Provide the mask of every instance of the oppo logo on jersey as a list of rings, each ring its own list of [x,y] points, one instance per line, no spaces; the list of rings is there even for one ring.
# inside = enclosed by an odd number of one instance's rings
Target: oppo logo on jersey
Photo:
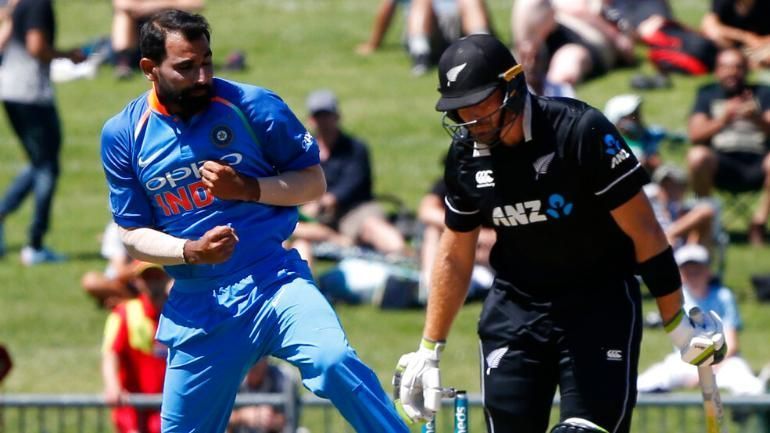
[[[199,161],[167,172],[162,176],[154,177],[145,183],[145,187],[150,191],[156,191],[167,186],[174,189],[158,193],[153,196],[155,202],[161,209],[165,216],[177,215],[181,213],[209,206],[213,201],[213,196],[209,195],[202,181],[196,181],[184,186],[177,186],[180,182],[189,178],[200,179],[200,167],[206,161]],[[238,164],[244,159],[240,153],[230,153],[219,158],[233,167]]]
[[[150,191],[156,191],[167,186],[177,187],[177,183],[192,176],[199,179],[201,178],[199,169],[206,160],[191,163],[187,166],[180,167],[167,172],[162,176],[152,178],[145,183],[145,188]],[[239,164],[243,158],[240,153],[232,153],[220,157],[219,160],[223,161],[232,166]]]

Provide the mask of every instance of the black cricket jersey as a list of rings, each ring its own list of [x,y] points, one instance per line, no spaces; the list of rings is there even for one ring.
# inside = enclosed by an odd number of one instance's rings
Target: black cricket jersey
[[[632,198],[650,179],[613,125],[597,110],[580,101],[566,98],[546,98],[530,95],[524,110],[525,141],[514,146],[499,145],[490,149],[453,142],[446,162],[445,179],[447,185],[446,206],[446,225],[456,231],[469,231],[481,225],[491,226],[497,231],[497,241],[492,250],[490,261],[498,278],[512,284],[519,290],[535,297],[546,297],[589,288],[593,285],[627,278],[633,274],[636,264],[633,242],[613,220],[610,211]]]

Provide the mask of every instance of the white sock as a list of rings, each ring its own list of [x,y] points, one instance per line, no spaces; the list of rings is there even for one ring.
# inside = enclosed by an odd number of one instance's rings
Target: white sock
[[[408,41],[409,53],[413,56],[424,55],[430,53],[430,48],[429,41],[427,35],[423,34],[415,35],[409,37]]]

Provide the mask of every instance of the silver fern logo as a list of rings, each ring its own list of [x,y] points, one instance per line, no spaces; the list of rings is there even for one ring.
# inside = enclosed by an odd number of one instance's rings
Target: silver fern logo
[[[489,375],[492,369],[499,367],[500,362],[505,354],[508,350],[508,346],[496,349],[489,353],[486,358],[487,366],[486,374]]]
[[[533,164],[534,169],[536,172],[535,180],[537,180],[540,175],[544,175],[547,173],[549,166],[553,159],[555,154],[556,153],[552,152],[537,159]]]
[[[467,62],[460,65],[455,66],[448,70],[446,74],[447,82],[447,87],[450,87],[452,83],[456,81],[460,72],[467,66]]]

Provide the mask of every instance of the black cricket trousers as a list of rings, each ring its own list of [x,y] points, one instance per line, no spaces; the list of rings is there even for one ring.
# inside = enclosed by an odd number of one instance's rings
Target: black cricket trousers
[[[553,398],[558,385],[561,398],[560,421],[574,416],[587,419],[613,433],[628,433],[637,391],[636,384],[641,334],[641,302],[638,282],[632,277],[586,287],[576,284],[572,294],[558,300],[535,300],[504,281],[497,281],[485,301],[478,326],[481,348],[482,393],[488,433],[543,433],[547,430]]]

